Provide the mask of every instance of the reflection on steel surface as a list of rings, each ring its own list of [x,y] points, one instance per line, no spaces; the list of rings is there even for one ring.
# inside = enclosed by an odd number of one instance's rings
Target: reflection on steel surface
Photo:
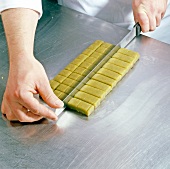
[[[166,169],[170,168],[170,112],[170,84],[170,59],[169,55],[170,51],[170,46],[144,36],[140,37],[132,41],[128,46],[129,49],[139,52],[141,57],[135,68],[119,84],[108,96],[100,106],[97,112],[88,118],[68,110],[62,115],[57,123],[52,121],[43,120],[38,123],[25,125],[18,123],[10,123],[0,119],[0,168],[8,169],[13,168],[18,168],[65,169],[94,169],[98,168],[103,169],[143,169],[147,168],[160,169]],[[44,16],[39,22],[35,46],[35,55],[45,67],[48,77],[51,78],[70,62],[75,57],[92,42],[97,39],[102,39],[113,44],[117,44],[127,33],[128,31],[97,19],[57,6],[53,1],[44,1]],[[0,77],[4,77],[0,81],[0,96],[1,102],[8,74],[8,64],[7,49],[4,34],[0,33],[0,51],[5,51],[0,53]],[[0,30],[2,31],[2,24],[0,24]],[[86,22],[90,18],[90,24]]]

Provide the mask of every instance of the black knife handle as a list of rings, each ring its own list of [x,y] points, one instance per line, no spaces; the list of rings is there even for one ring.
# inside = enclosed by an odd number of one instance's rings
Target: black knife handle
[[[141,27],[139,23],[138,22],[133,26],[136,27],[136,36],[139,36],[141,32]]]

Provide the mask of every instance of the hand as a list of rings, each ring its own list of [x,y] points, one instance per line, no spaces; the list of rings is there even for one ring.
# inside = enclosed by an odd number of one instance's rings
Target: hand
[[[132,5],[134,17],[135,22],[139,22],[139,23],[141,26],[143,32],[153,31],[157,28],[156,27],[160,25],[161,20],[163,17],[165,13],[167,6],[167,0],[133,0],[132,3]]]
[[[32,96],[35,94],[40,94],[40,95],[47,104],[53,108],[63,107],[63,102],[58,99],[53,92],[49,84],[49,81],[47,77],[44,69],[40,62],[39,62],[33,57],[29,58],[31,59],[25,59],[29,57],[20,57],[20,60],[13,61],[10,65],[9,75],[5,92],[3,98],[2,105],[1,109],[3,114],[5,114],[8,120],[12,121],[14,120],[18,120],[21,122],[32,122],[37,121],[43,118],[48,118],[54,120],[58,119],[57,118],[53,111],[50,110],[46,107],[38,102],[39,101]]]

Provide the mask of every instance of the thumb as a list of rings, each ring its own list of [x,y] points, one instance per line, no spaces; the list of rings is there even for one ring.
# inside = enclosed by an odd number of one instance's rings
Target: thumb
[[[59,108],[64,106],[64,104],[54,93],[50,86],[49,82],[45,82],[47,83],[43,83],[38,90],[40,95],[42,98],[50,107],[55,108]]]

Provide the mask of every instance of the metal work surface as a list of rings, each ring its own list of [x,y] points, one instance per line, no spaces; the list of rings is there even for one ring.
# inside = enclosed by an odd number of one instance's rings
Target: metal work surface
[[[86,117],[74,111],[66,109],[57,122],[45,120],[32,124],[11,123],[0,118],[0,169],[6,169],[19,168],[36,169],[100,169],[170,169],[170,45],[165,44],[155,40],[141,35],[130,43],[127,48],[139,52],[141,57],[132,70],[126,75],[106,98],[90,117]],[[99,39],[110,43],[117,44],[128,32],[128,31],[108,23],[59,6],[52,2],[44,1],[44,15],[40,21],[37,29],[35,47],[35,56],[45,67],[49,80],[53,77],[89,45],[95,40]],[[0,22],[0,101],[2,101],[3,93],[4,92],[9,68],[5,36]]]

